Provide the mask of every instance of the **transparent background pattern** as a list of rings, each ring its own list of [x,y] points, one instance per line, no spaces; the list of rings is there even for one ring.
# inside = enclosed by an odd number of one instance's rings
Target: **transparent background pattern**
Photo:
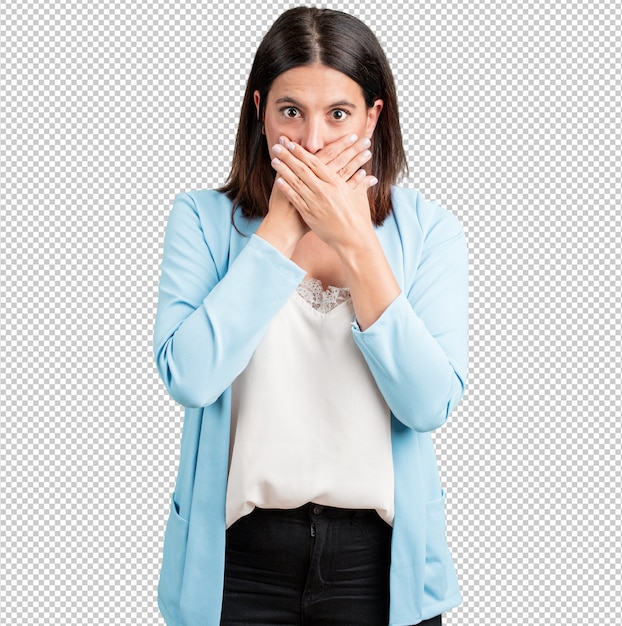
[[[154,367],[151,344],[163,234],[174,195],[179,191],[219,186],[227,176],[244,85],[258,41],[277,15],[294,4],[279,2],[5,2],[0,9],[0,408],[0,624],[159,624],[156,590],[169,495],[173,487],[183,412],[167,395]],[[387,51],[397,82],[411,175],[404,181],[458,214],[468,235],[471,267],[470,375],[465,400],[435,437],[444,485],[448,492],[448,532],[464,595],[464,604],[446,616],[448,626],[468,625],[622,623],[621,527],[621,344],[622,230],[621,209],[622,10],[617,2],[361,2],[327,3],[361,17],[376,33]]]

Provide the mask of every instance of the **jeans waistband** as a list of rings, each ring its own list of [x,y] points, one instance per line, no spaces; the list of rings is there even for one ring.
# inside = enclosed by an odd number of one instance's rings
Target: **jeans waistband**
[[[334,518],[340,517],[363,518],[377,515],[376,509],[355,509],[334,507],[311,502],[294,509],[269,509],[255,508],[254,512],[258,515],[267,514],[271,516],[305,520],[311,517],[320,517],[322,516]]]

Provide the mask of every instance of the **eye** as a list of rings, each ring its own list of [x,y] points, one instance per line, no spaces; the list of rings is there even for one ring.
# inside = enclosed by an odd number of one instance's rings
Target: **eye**
[[[342,121],[346,119],[346,118],[349,114],[349,112],[343,109],[336,109],[331,112],[331,116],[333,120],[338,121]]]
[[[294,119],[300,115],[299,110],[295,107],[285,107],[282,111],[286,117]]]

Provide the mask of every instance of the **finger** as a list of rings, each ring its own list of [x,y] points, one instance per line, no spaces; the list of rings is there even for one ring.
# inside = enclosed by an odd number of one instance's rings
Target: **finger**
[[[347,180],[365,163],[371,158],[371,154],[368,149],[371,147],[371,140],[365,137],[352,143],[353,135],[345,138],[347,142],[342,138],[326,146],[314,154],[319,158],[342,178]],[[365,152],[365,156],[361,155]]]
[[[294,207],[299,213],[303,213],[308,207],[304,199],[299,192],[294,189],[287,181],[284,177],[280,177],[276,179],[275,185],[279,190]]]
[[[353,189],[356,189],[361,182],[365,179],[366,173],[364,169],[359,169],[356,173],[349,178],[347,182],[348,186]]]
[[[271,162],[272,167],[277,171],[277,177],[275,184],[283,191],[288,191],[287,197],[294,205],[298,209],[309,200],[320,190],[318,184],[320,182],[313,172],[308,169],[306,165],[291,155],[287,150],[281,151],[273,149],[274,152],[284,159],[288,159],[290,163],[285,163],[281,158],[275,157]]]
[[[304,161],[316,175],[326,181],[331,179],[325,175],[328,170],[337,175],[343,180],[348,180],[364,165],[371,159],[371,153],[369,149],[371,142],[367,137],[351,143],[357,135],[350,135],[329,144],[316,153],[312,154],[308,152],[301,146],[291,141],[285,135],[279,138],[280,145],[287,148],[298,158]],[[327,159],[334,153],[336,148],[341,150],[329,163]],[[322,174],[321,164],[325,165],[329,169]]]
[[[365,181],[367,181],[368,185],[367,189],[368,189],[378,184],[379,181],[378,180],[375,176],[368,176],[370,177],[366,177]]]
[[[280,186],[276,184],[278,179],[280,178],[280,174],[277,174],[273,185],[271,191],[270,198],[270,202],[274,198],[276,202],[283,194],[282,195],[282,190]]]
[[[351,134],[340,138],[326,145],[315,154],[325,163],[328,163],[334,159],[345,150],[351,147],[357,142],[358,138],[357,134]]]
[[[308,152],[298,144],[289,141],[286,148],[278,144],[272,147],[272,154],[276,155],[271,164],[277,172],[283,176],[294,189],[298,189],[298,184],[295,179],[296,177],[314,192],[319,190],[318,183],[321,181],[328,182],[332,182],[336,179],[336,175],[329,170],[312,154]]]
[[[369,139],[364,143],[358,142],[354,154],[349,150],[344,153],[327,165],[330,168],[334,168],[338,175],[344,180],[348,180],[370,161],[372,155],[370,150],[362,147],[368,145]]]
[[[360,169],[351,177],[347,184],[352,189],[357,189],[361,188],[366,190],[374,186],[378,183],[378,179],[374,176],[366,174],[365,170]]]

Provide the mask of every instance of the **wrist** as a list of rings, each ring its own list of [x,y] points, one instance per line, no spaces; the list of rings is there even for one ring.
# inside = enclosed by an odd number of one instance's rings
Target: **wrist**
[[[263,239],[288,258],[291,258],[300,239],[304,233],[302,228],[285,228],[282,222],[271,217],[269,212],[260,225],[255,234]]]
[[[378,253],[383,254],[379,241],[372,226],[368,232],[358,234],[356,237],[346,242],[333,246],[344,267],[348,267],[354,270],[362,265],[369,264],[370,256],[374,256]]]

